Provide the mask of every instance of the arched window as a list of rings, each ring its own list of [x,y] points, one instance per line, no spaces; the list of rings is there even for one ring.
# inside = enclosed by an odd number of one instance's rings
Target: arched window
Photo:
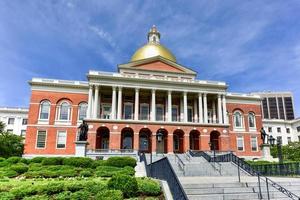
[[[61,120],[66,121],[70,120],[70,116],[71,108],[70,104],[67,102],[65,101],[61,103],[58,107],[58,120]]]
[[[234,127],[237,128],[243,128],[243,118],[242,114],[238,111],[234,112],[234,116],[233,114],[234,120]]]
[[[84,120],[82,119],[86,118],[87,114],[87,107],[88,107],[87,103],[83,102],[84,103],[80,103],[78,107],[78,120]]]
[[[43,120],[47,120],[49,119],[50,111],[50,102],[48,101],[43,101],[42,103],[41,101],[40,108],[39,119]]]
[[[255,117],[254,113],[250,113],[249,112],[248,117],[249,128],[255,128],[256,126],[255,121]]]

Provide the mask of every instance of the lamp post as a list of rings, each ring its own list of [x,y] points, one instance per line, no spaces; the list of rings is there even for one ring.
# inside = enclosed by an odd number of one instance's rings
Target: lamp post
[[[283,163],[282,148],[282,143],[281,138],[277,138],[276,142],[277,150],[277,152],[280,165],[281,164]],[[275,145],[275,139],[272,135],[269,137],[269,141],[272,147],[273,146]]]

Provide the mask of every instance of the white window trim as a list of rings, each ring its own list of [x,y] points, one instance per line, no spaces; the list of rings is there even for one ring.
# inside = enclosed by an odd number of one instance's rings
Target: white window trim
[[[242,136],[237,136],[236,141],[236,145],[237,143],[236,148],[238,152],[245,152],[245,146],[244,142],[245,144],[244,137]],[[243,150],[238,150],[238,142],[239,138],[242,138],[243,144],[242,142],[243,146]]]
[[[236,111],[234,112],[232,117],[234,117],[232,119],[233,123],[233,127],[234,131],[245,131],[244,118],[243,114],[239,111]],[[241,115],[241,127],[236,127],[235,118],[235,114],[238,113]]]
[[[134,115],[133,110],[133,103],[131,102],[125,102],[123,106],[123,114],[122,119],[127,120],[133,120],[134,116],[132,115]],[[125,106],[129,106],[127,105],[131,106],[131,118],[127,119],[125,119]]]
[[[165,119],[165,112],[164,105],[162,104],[156,104],[155,111],[155,121],[164,121]],[[157,120],[157,108],[160,107],[162,108],[162,114],[163,112],[162,116],[162,120]]]
[[[188,110],[191,109],[192,113],[192,117],[191,121],[188,121],[189,122],[193,122],[194,120],[194,115],[193,106],[187,106],[187,120],[188,120]]]
[[[254,152],[258,152],[259,148],[258,150],[258,141],[256,136],[251,136],[250,139],[250,145],[251,143],[250,147],[251,145],[251,151]],[[256,147],[256,151],[253,150],[252,147],[253,147],[252,144],[252,139],[255,138]]]
[[[109,119],[112,119],[112,104],[110,103],[101,103],[101,109],[102,107],[101,112],[101,119],[105,119],[104,116],[104,108],[108,106],[110,107],[110,113],[107,115],[109,115]]]
[[[48,124],[49,122],[51,109],[51,105],[50,101],[46,100],[42,101],[39,105],[39,111],[38,124]],[[46,119],[41,119],[42,104],[46,102],[48,102],[49,106],[48,113],[48,118]]]
[[[63,101],[58,105],[56,107],[56,117],[55,124],[66,125],[71,125],[72,119],[72,105],[67,101]],[[59,119],[61,110],[61,106],[63,103],[67,103],[69,105],[68,112],[68,118],[67,120],[63,120]]]
[[[140,106],[139,112],[140,110],[139,116],[139,120],[145,121],[147,121],[151,118],[149,118],[150,107],[148,103],[141,103]],[[142,112],[142,108],[143,106],[147,106],[148,111],[147,114],[147,119],[145,120],[143,118],[143,120],[140,118],[142,115],[141,110]]]
[[[67,135],[68,135],[66,130],[57,130],[56,139],[56,149],[66,149],[67,141]],[[66,147],[62,148],[57,147],[58,143],[58,138],[59,132],[64,132],[66,134],[65,141],[65,146]]]
[[[172,122],[178,122],[180,117],[179,114],[179,106],[177,105],[172,105],[172,111],[171,109],[172,114],[171,112]],[[175,120],[173,120],[173,108],[176,108],[177,109],[176,116],[177,119]]]
[[[80,123],[83,121],[79,119],[80,115],[80,107],[84,104],[86,104],[87,107],[89,105],[85,102],[83,102],[78,105],[78,109],[77,122]],[[86,111],[86,117],[87,115],[87,109]]]
[[[46,149],[47,145],[47,138],[48,134],[47,130],[37,130],[36,135],[35,149]],[[45,131],[46,132],[45,141],[45,147],[44,148],[38,147],[37,148],[38,134],[39,131]]]
[[[254,113],[250,112],[248,115],[248,123],[249,131],[254,132],[256,131],[256,115]],[[254,118],[254,127],[250,127],[250,118],[251,114]]]

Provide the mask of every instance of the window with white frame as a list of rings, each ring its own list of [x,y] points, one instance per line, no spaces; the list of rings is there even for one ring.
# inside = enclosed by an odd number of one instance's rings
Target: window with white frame
[[[257,137],[256,136],[252,136],[251,139],[251,150],[253,151],[257,151],[258,150]]]
[[[124,119],[133,119],[133,103],[127,103],[129,102],[125,103],[124,104]]]
[[[8,123],[9,125],[13,125],[15,121],[15,118],[8,118]]]
[[[255,117],[254,113],[249,113],[248,116],[248,121],[250,130],[251,129],[255,129],[256,125],[255,121]]]
[[[46,131],[41,131],[41,130],[37,132],[37,135],[36,148],[45,148],[46,144]]]
[[[65,148],[66,146],[66,142],[67,132],[65,131],[58,131],[57,134],[57,142],[56,147],[59,148]]]
[[[156,106],[156,121],[163,121],[164,119],[164,106],[160,104],[159,104],[157,105]]]
[[[26,130],[21,130],[21,137],[25,138],[26,134]]]
[[[172,107],[172,121],[178,121],[178,106],[174,105]]]
[[[40,110],[39,119],[43,120],[47,120],[49,119],[50,111],[50,102],[48,101],[44,101],[42,102],[41,102],[40,106]]]
[[[277,132],[280,133],[281,133],[281,127],[277,127]]]
[[[9,133],[13,133],[13,129],[7,129],[8,134]]]
[[[237,139],[237,150],[240,151],[244,151],[244,137],[242,136],[238,136]]]
[[[84,102],[85,103],[80,103],[78,107],[78,120],[84,120],[82,119],[86,118],[87,114],[87,110],[88,104]]]
[[[244,126],[242,113],[238,111],[235,111],[233,116],[234,126],[236,128],[243,128]]]
[[[29,119],[25,118],[23,119],[22,120],[22,125],[27,125],[28,124],[28,120]]]
[[[141,104],[140,105],[140,114],[139,119],[142,120],[149,120],[149,104],[143,103]]]
[[[193,120],[193,110],[192,106],[188,106],[187,112],[188,122],[192,122]]]
[[[288,144],[289,143],[293,142],[291,141],[291,137],[287,137]]]
[[[272,133],[272,127],[268,127],[268,132],[271,133]]]
[[[290,133],[290,128],[286,128],[286,133]]]
[[[102,104],[102,109],[101,114],[102,112],[102,118],[105,119],[110,119],[111,113],[111,104]]]
[[[71,120],[70,119],[71,107],[69,103],[67,102],[62,102],[58,107],[58,120],[67,121]]]

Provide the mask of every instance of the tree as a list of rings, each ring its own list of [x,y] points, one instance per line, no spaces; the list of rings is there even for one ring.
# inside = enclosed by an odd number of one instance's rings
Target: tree
[[[7,158],[13,156],[22,156],[24,147],[23,140],[23,138],[22,137],[6,131],[4,130],[5,126],[6,125],[2,122],[0,122],[0,157],[4,157]]]
[[[290,142],[289,144],[282,146],[282,151],[283,159],[286,160],[296,161],[300,161],[300,142]],[[271,148],[271,153],[273,157],[278,157],[277,147],[275,144],[275,146]]]

